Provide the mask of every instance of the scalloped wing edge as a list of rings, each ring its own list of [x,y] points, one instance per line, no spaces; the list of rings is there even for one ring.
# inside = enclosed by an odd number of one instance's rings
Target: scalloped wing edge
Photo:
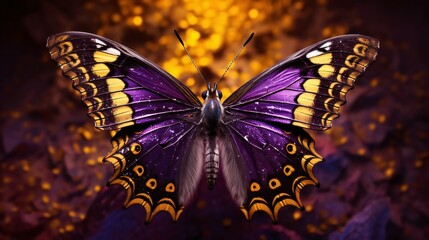
[[[185,208],[183,206],[179,207],[170,199],[166,198],[161,199],[155,203],[150,195],[145,193],[140,193],[133,195],[135,188],[134,182],[130,180],[128,176],[119,176],[120,173],[125,170],[126,161],[125,156],[118,152],[118,150],[125,146],[130,138],[126,134],[123,136],[116,136],[112,138],[111,142],[112,146],[112,150],[104,157],[103,162],[106,163],[111,163],[114,169],[113,175],[111,177],[108,181],[109,186],[111,184],[121,185],[126,191],[126,199],[124,202],[124,207],[127,208],[133,205],[141,205],[146,211],[146,223],[151,222],[155,215],[161,211],[165,211],[169,213],[173,221],[176,222]]]
[[[257,198],[253,199],[249,205],[248,209],[242,205],[240,209],[246,218],[249,222],[252,218],[255,212],[260,211],[264,212],[269,215],[273,222],[278,222],[278,215],[280,210],[287,205],[291,205],[296,207],[302,210],[304,209],[301,199],[300,195],[300,191],[306,186],[317,186],[320,184],[315,176],[314,177],[313,169],[316,164],[324,160],[322,156],[318,154],[315,148],[315,141],[310,138],[305,138],[300,135],[298,138],[299,143],[303,145],[303,146],[313,154],[304,155],[301,160],[301,166],[305,169],[308,174],[310,178],[303,176],[296,179],[295,180],[292,187],[295,196],[284,193],[280,193],[275,196],[272,203],[268,203],[265,199],[261,198]]]

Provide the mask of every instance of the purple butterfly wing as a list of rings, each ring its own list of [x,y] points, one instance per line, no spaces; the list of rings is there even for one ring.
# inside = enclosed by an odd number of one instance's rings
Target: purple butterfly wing
[[[202,160],[198,153],[202,153],[202,139],[197,136],[199,130],[194,123],[182,121],[178,119],[172,119],[163,121],[146,128],[138,125],[122,129],[112,139],[113,150],[105,157],[104,161],[112,163],[114,167],[114,173],[109,182],[113,184],[120,184],[127,190],[126,207],[136,204],[141,205],[146,209],[146,222],[150,222],[159,211],[167,211],[176,222],[183,210],[184,205],[189,200],[197,186],[202,173]]]
[[[147,210],[146,221],[148,222],[160,211],[168,211],[175,222],[177,220],[183,208],[195,190],[202,173],[202,157],[202,139],[198,136],[199,128],[201,103],[195,95],[184,85],[162,69],[121,44],[93,34],[78,32],[67,32],[49,37],[47,45],[52,58],[61,68],[64,75],[72,79],[74,88],[80,92],[83,102],[87,105],[89,114],[95,121],[95,127],[104,130],[120,130],[112,139],[113,150],[105,157],[105,161],[112,163],[115,171],[109,183],[122,185],[127,191],[126,206],[141,204]]]
[[[126,47],[111,40],[92,34],[80,32],[65,32],[48,38],[47,45],[52,58],[61,67],[63,74],[73,80],[73,87],[81,93],[82,99],[88,108],[88,114],[94,119],[96,127],[103,130],[113,130],[132,125],[164,120],[174,117],[183,117],[190,119],[200,112],[201,104],[197,97],[183,84],[158,66],[145,59]]]
[[[231,193],[240,205],[246,219],[250,220],[255,212],[259,210],[266,212],[274,222],[278,220],[278,212],[283,206],[292,205],[299,208],[303,208],[299,193],[304,186],[318,184],[317,180],[313,174],[313,166],[323,159],[314,149],[314,141],[302,128],[291,126],[280,128],[259,120],[249,119],[242,119],[230,123],[225,129],[225,139],[231,140],[231,145],[227,146],[227,150],[235,152],[235,158],[225,153],[222,159],[226,181]],[[231,173],[239,168],[239,172]]]
[[[345,35],[322,41],[300,51],[267,70],[245,84],[224,101],[224,105],[227,122],[240,116],[249,117],[275,123],[290,124],[301,127],[319,130],[324,130],[332,126],[332,120],[339,116],[339,107],[345,103],[345,95],[353,86],[355,81],[365,70],[368,65],[374,61],[380,44],[376,39],[360,35]]]
[[[323,160],[314,149],[314,141],[302,128],[321,130],[331,127],[332,120],[339,116],[339,107],[345,103],[345,95],[353,86],[354,82],[375,59],[379,45],[378,41],[369,37],[358,35],[346,35],[322,41],[304,49],[289,57],[248,82],[224,101],[223,134],[221,154],[226,181],[232,195],[241,208],[247,219],[251,219],[254,213],[259,210],[266,212],[276,222],[279,210],[286,205],[302,206],[299,196],[300,190],[307,185],[314,185],[318,183],[312,171],[315,164]]]

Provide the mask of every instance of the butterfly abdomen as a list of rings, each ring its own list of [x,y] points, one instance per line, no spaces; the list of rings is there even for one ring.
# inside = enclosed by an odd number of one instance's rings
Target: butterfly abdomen
[[[216,141],[216,135],[214,134],[208,134],[207,137],[205,151],[205,164],[204,168],[208,185],[209,189],[213,189],[214,185],[216,181],[219,167],[219,147]]]

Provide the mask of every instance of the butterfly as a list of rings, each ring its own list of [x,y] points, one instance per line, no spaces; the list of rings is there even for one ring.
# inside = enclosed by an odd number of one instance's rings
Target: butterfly
[[[280,209],[287,205],[303,208],[300,198],[300,192],[305,185],[319,185],[312,168],[324,159],[316,152],[314,141],[304,129],[323,130],[330,128],[333,120],[339,116],[339,109],[345,102],[346,93],[353,88],[354,83],[376,57],[380,41],[370,37],[361,35],[344,35],[324,40],[299,51],[263,72],[246,83],[221,103],[222,95],[216,84],[207,83],[207,89],[202,94],[203,104],[188,87],[160,67],[125,46],[100,36],[82,32],[64,32],[47,38],[47,47],[53,60],[58,64],[64,75],[70,78],[75,89],[79,91],[97,128],[103,130],[119,130],[111,141],[113,150],[103,159],[113,165],[114,172],[108,183],[122,185],[127,191],[125,206],[142,205],[146,211],[146,222],[150,222],[159,211],[167,211],[176,222],[185,206],[192,198],[201,179],[205,178],[208,188],[214,188],[219,171],[223,173],[230,194],[248,221],[258,210],[267,213],[273,221],[277,222]]]

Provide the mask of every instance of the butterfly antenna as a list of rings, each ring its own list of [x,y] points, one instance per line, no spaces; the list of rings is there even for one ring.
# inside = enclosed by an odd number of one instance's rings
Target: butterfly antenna
[[[193,59],[185,46],[183,41],[176,30],[174,30],[174,32],[179,41],[183,47],[186,53],[190,59],[192,63],[204,81],[207,83],[207,82],[197,65],[195,63]]]
[[[251,34],[244,43],[241,47],[240,49],[233,59],[229,64],[228,66],[221,77],[216,83],[216,86],[219,82],[219,81],[223,79],[225,75],[237,58],[246,45],[250,42],[254,35],[253,31]]]

